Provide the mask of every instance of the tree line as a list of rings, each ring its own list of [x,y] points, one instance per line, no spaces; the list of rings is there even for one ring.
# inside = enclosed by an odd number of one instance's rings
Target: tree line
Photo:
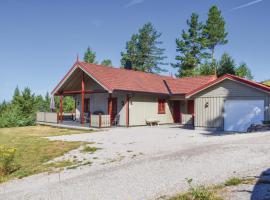
[[[197,13],[192,13],[190,19],[187,20],[187,29],[182,31],[178,39],[176,37],[176,52],[175,63],[168,64],[163,61],[167,58],[164,54],[165,49],[160,47],[163,43],[160,39],[162,34],[156,30],[152,23],[147,23],[134,34],[132,35],[130,40],[126,42],[125,50],[121,54],[121,66],[126,69],[154,73],[166,72],[170,66],[177,69],[177,73],[175,75],[178,77],[186,77],[200,75],[214,75],[221,76],[228,73],[249,79],[254,79],[249,68],[245,62],[237,64],[233,58],[226,52],[222,55],[220,59],[216,58],[215,53],[217,48],[228,43],[226,28],[226,22],[217,6],[213,5],[209,10],[206,22],[201,22]],[[97,63],[95,59],[95,53],[89,47],[85,53],[84,62]],[[101,62],[101,64],[108,66],[113,65],[109,59]]]
[[[0,103],[0,128],[8,127],[29,126],[35,124],[35,117],[37,111],[46,112],[50,112],[50,96],[48,91],[44,97],[41,95],[34,95],[28,87],[20,91],[18,87],[15,90],[11,101],[9,102],[3,101],[5,102]],[[75,107],[74,101],[72,97],[63,97],[63,112],[73,112]],[[55,106],[57,113],[59,110],[60,98],[55,96]]]

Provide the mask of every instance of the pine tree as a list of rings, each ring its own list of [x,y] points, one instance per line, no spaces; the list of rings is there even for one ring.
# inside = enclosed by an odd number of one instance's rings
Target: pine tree
[[[104,59],[101,63],[101,65],[108,66],[112,66],[112,61],[109,59]]]
[[[240,63],[240,64],[236,69],[236,74],[237,76],[251,80],[253,79],[253,77],[251,71],[248,67],[246,63],[242,62],[244,63]]]
[[[208,18],[206,22],[206,24],[203,31],[204,36],[207,40],[207,45],[211,52],[212,62],[214,61],[214,57],[215,49],[217,45],[223,45],[229,42],[228,41],[226,38],[228,34],[225,29],[225,21],[221,14],[221,12],[218,8],[218,7],[214,5],[214,6],[211,7],[208,13]]]
[[[217,72],[218,76],[223,76],[221,75],[230,74],[235,75],[236,71],[235,66],[235,61],[226,53],[225,52],[222,56],[220,62],[219,60],[219,64]]]
[[[139,68],[138,61],[138,36],[137,34],[133,34],[130,41],[126,42],[126,53],[122,52],[121,53],[122,58],[121,59],[121,64],[124,68],[128,69],[132,69],[136,71],[141,71],[143,70]]]
[[[174,67],[178,68],[178,72],[177,76],[180,77],[190,76],[194,75],[195,71],[195,70],[202,61],[203,58],[207,58],[208,54],[205,51],[206,42],[202,35],[203,25],[200,21],[199,23],[199,17],[196,13],[192,13],[190,20],[187,20],[188,29],[187,31],[183,30],[181,36],[181,38],[177,38],[176,41],[176,47],[177,45],[176,51],[181,55],[177,55],[175,58],[178,62],[177,64],[173,64]]]
[[[88,47],[84,55],[84,61],[88,63],[97,63],[95,59],[96,59],[96,53],[93,51],[92,51],[90,47]]]
[[[12,100],[13,103],[17,101],[21,94],[20,93],[19,87],[17,85],[16,88],[15,88]]]
[[[167,71],[159,66],[167,64],[162,61],[167,57],[163,55],[165,50],[159,47],[162,43],[159,39],[161,37],[161,33],[157,32],[153,25],[151,23],[147,23],[140,29],[138,34],[134,34],[129,42],[126,43],[126,53],[121,53],[122,58],[121,61],[122,65],[126,68],[132,68],[130,69],[141,71],[153,73],[158,73],[162,71]]]

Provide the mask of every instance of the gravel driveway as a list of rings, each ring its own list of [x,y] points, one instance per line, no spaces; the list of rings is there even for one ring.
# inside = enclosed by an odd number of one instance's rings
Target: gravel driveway
[[[213,184],[220,183],[232,176],[237,176],[256,175],[269,168],[270,148],[270,132],[261,133],[226,135],[213,135],[202,131],[186,130],[178,128],[174,126],[162,126],[155,127],[117,128],[107,131],[88,134],[61,136],[50,138],[55,140],[82,141],[94,142],[93,146],[102,148],[93,154],[88,154],[84,155],[80,151],[76,150],[58,159],[66,159],[75,156],[79,158],[88,159],[92,161],[93,165],[70,170],[66,170],[58,174],[41,174],[25,178],[21,180],[16,180],[0,185],[0,199],[10,200],[11,199],[38,199],[67,200],[71,199],[82,200],[93,200],[97,199],[112,200],[128,200],[155,199],[163,195],[171,195],[188,188],[184,178],[193,178],[194,182],[198,184]]]

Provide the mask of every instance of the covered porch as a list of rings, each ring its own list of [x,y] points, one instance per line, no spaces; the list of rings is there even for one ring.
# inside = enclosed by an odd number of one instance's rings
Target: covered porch
[[[129,100],[129,95],[124,93],[118,92],[112,92],[101,83],[96,80],[87,72],[80,68],[74,67],[70,71],[67,75],[55,88],[52,93],[53,96],[59,96],[60,101],[59,104],[58,112],[55,112],[55,108],[51,110],[51,113],[37,113],[37,122],[61,124],[66,125],[71,125],[85,127],[103,128],[107,127],[116,126],[129,126],[128,110]],[[63,98],[68,95],[74,99],[74,110],[70,113],[64,113],[63,106]],[[120,113],[125,114],[125,119],[120,118]]]

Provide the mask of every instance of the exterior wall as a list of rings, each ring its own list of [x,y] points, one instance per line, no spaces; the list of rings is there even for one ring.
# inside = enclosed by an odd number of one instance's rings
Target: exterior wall
[[[135,94],[131,96],[130,102],[129,109],[130,107],[129,114],[129,120],[130,126],[145,125],[146,125],[146,120],[148,119],[152,119],[159,120],[161,124],[169,123],[173,123],[172,111],[169,105],[168,101],[168,99],[166,103],[165,114],[158,114],[158,95],[140,94]],[[160,97],[163,98],[165,97]]]
[[[224,80],[224,81],[214,86],[203,91],[195,96],[195,127],[203,127],[213,129],[223,130],[224,124],[224,102],[231,99],[240,100],[264,100],[265,104],[265,121],[270,119],[269,103],[270,95],[259,90],[234,81],[228,80]]]
[[[96,93],[94,94],[87,94],[86,93],[85,98],[89,98],[90,96],[90,112],[92,113],[96,111],[101,111],[105,114],[108,114],[108,102],[109,94],[107,93]],[[121,126],[125,126],[126,124],[126,119],[125,121],[126,116],[125,107],[125,95],[122,93],[116,93],[111,95],[113,96],[111,97],[117,97],[117,110],[119,117],[119,125]],[[78,121],[80,120],[81,106],[81,95],[76,95],[75,99],[76,101],[76,120]]]
[[[109,95],[106,93],[97,93],[93,94],[85,94],[85,98],[89,98],[90,96],[90,112],[92,113],[96,111],[101,111],[105,114],[108,114],[108,99]],[[81,106],[81,95],[76,95],[75,99],[76,103],[76,113],[75,111],[76,120],[78,121],[80,120]]]

